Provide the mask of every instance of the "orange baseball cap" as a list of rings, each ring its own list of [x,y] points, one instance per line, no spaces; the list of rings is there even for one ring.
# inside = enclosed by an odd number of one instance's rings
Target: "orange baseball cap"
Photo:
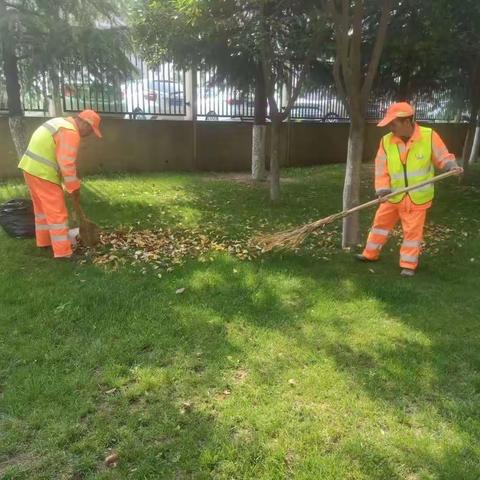
[[[99,128],[100,126],[101,121],[101,117],[93,110],[88,109],[83,111],[78,114],[78,117],[90,124],[94,132],[97,137],[102,138],[102,135]]]
[[[388,108],[385,116],[377,125],[378,127],[382,127],[387,125],[391,122],[396,118],[400,118],[409,117],[414,115],[414,109],[409,103],[405,102],[397,102],[399,103],[394,103]]]

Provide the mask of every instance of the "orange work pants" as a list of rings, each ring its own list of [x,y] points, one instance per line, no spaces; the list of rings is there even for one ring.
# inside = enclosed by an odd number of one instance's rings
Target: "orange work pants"
[[[375,216],[373,224],[363,254],[367,258],[371,260],[375,260],[379,258],[381,250],[386,242],[391,231],[400,219],[403,231],[403,241],[400,251],[400,267],[404,268],[417,269],[423,236],[423,232],[427,210],[426,206],[416,206],[407,195],[400,203],[396,204],[387,202],[380,204]]]
[[[72,247],[68,237],[68,213],[65,202],[63,189],[58,185],[43,179],[36,177],[24,172],[24,177],[32,199],[35,216],[35,223],[36,243],[38,247],[52,246],[53,252],[55,257],[68,257],[72,255]]]

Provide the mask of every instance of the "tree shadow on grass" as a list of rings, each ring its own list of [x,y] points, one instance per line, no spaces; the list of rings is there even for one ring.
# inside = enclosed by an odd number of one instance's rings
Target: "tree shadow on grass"
[[[23,424],[25,432],[16,432],[18,443],[3,453],[10,458],[22,443],[42,455],[44,460],[32,470],[11,470],[11,478],[39,478],[47,472],[62,472],[75,478],[116,478],[117,474],[139,478],[210,478],[213,470],[235,473],[234,460],[219,457],[217,451],[222,448],[239,449],[244,457],[241,465],[248,470],[247,459],[266,455],[258,441],[244,446],[237,434],[217,420],[220,402],[226,401],[240,363],[245,360],[241,346],[230,339],[229,326],[242,321],[249,323],[252,315],[257,323],[272,328],[276,318],[284,318],[286,324],[295,307],[286,307],[269,288],[261,289],[258,299],[254,299],[256,287],[232,276],[232,266],[237,263],[229,259],[200,267],[194,262],[162,281],[130,272],[105,273],[92,266],[83,267],[31,261],[29,272],[35,293],[20,305],[17,296],[24,278],[16,276],[5,293],[5,311],[4,336],[11,344],[3,359],[7,370],[3,397],[6,438],[15,438],[15,424]],[[115,472],[110,472],[101,465],[110,448],[118,450],[121,460]],[[2,274],[3,280],[12,275],[17,262],[13,262]],[[187,286],[186,294],[176,296],[175,291],[180,286]],[[20,259],[29,252],[17,252],[12,256]],[[231,295],[231,287],[237,294],[229,299],[223,295]],[[17,351],[15,365],[9,361]],[[229,289],[218,288],[229,283]]]
[[[285,255],[280,265],[272,259],[257,266],[257,279],[252,283],[245,282],[246,274],[237,278],[228,273],[228,261],[224,278],[212,287],[193,281],[192,289],[197,301],[207,297],[204,308],[228,321],[239,316],[259,327],[279,332],[307,350],[334,361],[339,371],[348,376],[353,385],[392,416],[413,435],[416,422],[427,422],[426,435],[440,435],[441,453],[426,447],[420,438],[418,446],[399,446],[415,471],[446,478],[476,478],[480,466],[478,460],[479,430],[476,422],[479,356],[478,323],[472,324],[470,318],[464,318],[465,312],[479,307],[477,299],[461,285],[455,286],[451,278],[439,283],[433,267],[415,284],[396,277],[392,281],[393,267],[380,268],[376,278],[359,270],[346,275],[342,266],[351,259],[339,258],[337,264],[312,265],[307,259]],[[376,304],[377,315],[365,328],[372,328],[372,339],[365,335],[364,344],[357,344],[355,339],[362,327],[355,316],[355,304],[362,309],[372,302]],[[304,325],[316,323],[320,334],[313,340],[305,334]],[[374,477],[375,469],[366,461],[356,460],[370,478],[381,478],[381,473]],[[432,296],[443,286],[450,296],[432,303]],[[218,298],[237,298],[230,303],[219,302]],[[397,466],[403,461],[400,455],[395,459]],[[338,305],[338,311],[327,306],[333,304]],[[279,363],[278,368],[287,368],[286,364]],[[375,328],[379,328],[381,335],[375,335]],[[364,459],[369,458],[367,445]],[[390,462],[386,453],[383,463]],[[264,377],[268,382],[268,370]],[[390,326],[395,333],[389,334]],[[326,307],[322,314],[323,301]]]

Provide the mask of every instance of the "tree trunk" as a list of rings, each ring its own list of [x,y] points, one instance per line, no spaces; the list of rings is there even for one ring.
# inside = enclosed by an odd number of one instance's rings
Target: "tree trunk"
[[[462,152],[462,157],[464,164],[466,163],[466,159],[468,159],[470,155],[471,149],[473,144],[474,136],[476,128],[476,123],[473,123],[470,121],[468,126],[466,135]]]
[[[267,176],[266,171],[265,164],[266,142],[266,125],[253,125],[252,132],[252,178],[256,181],[265,181]]]
[[[272,116],[270,147],[270,197],[273,202],[278,202],[280,198],[280,139],[281,119],[276,115]]]
[[[346,171],[343,195],[343,210],[354,207],[360,203],[360,192],[361,166],[363,155],[364,142],[365,122],[361,114],[352,112],[352,116],[349,133]],[[357,213],[343,218],[342,247],[347,248],[358,245],[360,241],[359,214]]]
[[[52,67],[49,72],[49,76],[52,95],[52,108],[49,113],[53,116],[58,117],[63,115],[63,109],[61,92],[61,88],[59,79],[58,72],[55,68]]]
[[[7,20],[6,24],[3,30],[3,34],[1,40],[1,50],[3,54],[3,67],[6,83],[7,102],[9,115],[9,123],[12,139],[14,143],[18,158],[21,158],[27,147],[27,139],[21,102],[18,66],[18,60],[16,56],[14,45]],[[4,2],[0,0],[0,18],[6,18],[7,14],[6,6]]]
[[[465,140],[462,154],[464,173],[461,178],[459,182],[467,184],[469,181],[470,174],[469,167],[469,160],[471,156],[476,131],[477,127],[477,123],[476,119],[478,114],[478,111],[475,106],[471,111],[470,121]]]
[[[410,96],[411,92],[410,71],[406,71],[408,72],[403,72],[401,76],[399,85],[396,96],[396,102],[403,102],[405,101],[410,102],[411,100]]]
[[[266,149],[266,130],[267,98],[264,77],[261,65],[257,66],[256,78],[254,123],[252,131],[252,176],[255,181],[264,181],[266,178],[265,157]]]
[[[470,180],[469,161],[472,151],[477,124],[477,119],[480,113],[480,55],[479,53],[474,64],[471,78],[470,97],[470,103],[471,107],[469,127],[463,150],[463,163],[464,173],[460,180],[467,185]]]
[[[477,117],[477,124],[470,156],[468,161],[469,165],[473,165],[478,159],[479,154],[480,150],[480,113]]]

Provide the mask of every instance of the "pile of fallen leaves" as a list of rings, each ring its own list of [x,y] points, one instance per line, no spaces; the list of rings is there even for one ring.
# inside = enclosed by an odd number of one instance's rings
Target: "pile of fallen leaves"
[[[132,229],[101,232],[99,245],[93,248],[80,247],[79,252],[85,255],[85,260],[90,259],[93,264],[103,266],[115,267],[123,265],[138,266],[150,265],[157,269],[172,271],[174,267],[182,264],[189,258],[197,258],[201,261],[210,261],[212,252],[225,252],[243,260],[251,260],[260,253],[260,249],[244,241],[232,240],[217,234],[208,234],[204,232],[193,230],[174,230],[161,228],[157,230],[136,230]]]
[[[189,258],[197,258],[201,263],[213,260],[212,252],[223,252],[243,260],[251,260],[261,255],[261,248],[247,239],[233,239],[219,232],[210,232],[192,229],[178,229],[160,228],[156,230],[138,230],[128,229],[102,232],[99,245],[91,250],[81,246],[79,252],[85,255],[85,262],[89,260],[96,265],[114,268],[124,265],[143,268],[150,266],[157,270],[172,272],[175,267],[181,265]],[[304,252],[314,258],[328,260],[328,256],[341,251],[341,224],[334,224],[312,234],[302,246],[295,250]],[[436,254],[444,251],[450,240],[455,239],[456,246],[461,248],[461,240],[470,234],[447,226],[428,223],[425,229],[425,239],[423,251],[430,254]],[[402,232],[398,225],[392,233],[392,241],[398,246],[402,240]]]

